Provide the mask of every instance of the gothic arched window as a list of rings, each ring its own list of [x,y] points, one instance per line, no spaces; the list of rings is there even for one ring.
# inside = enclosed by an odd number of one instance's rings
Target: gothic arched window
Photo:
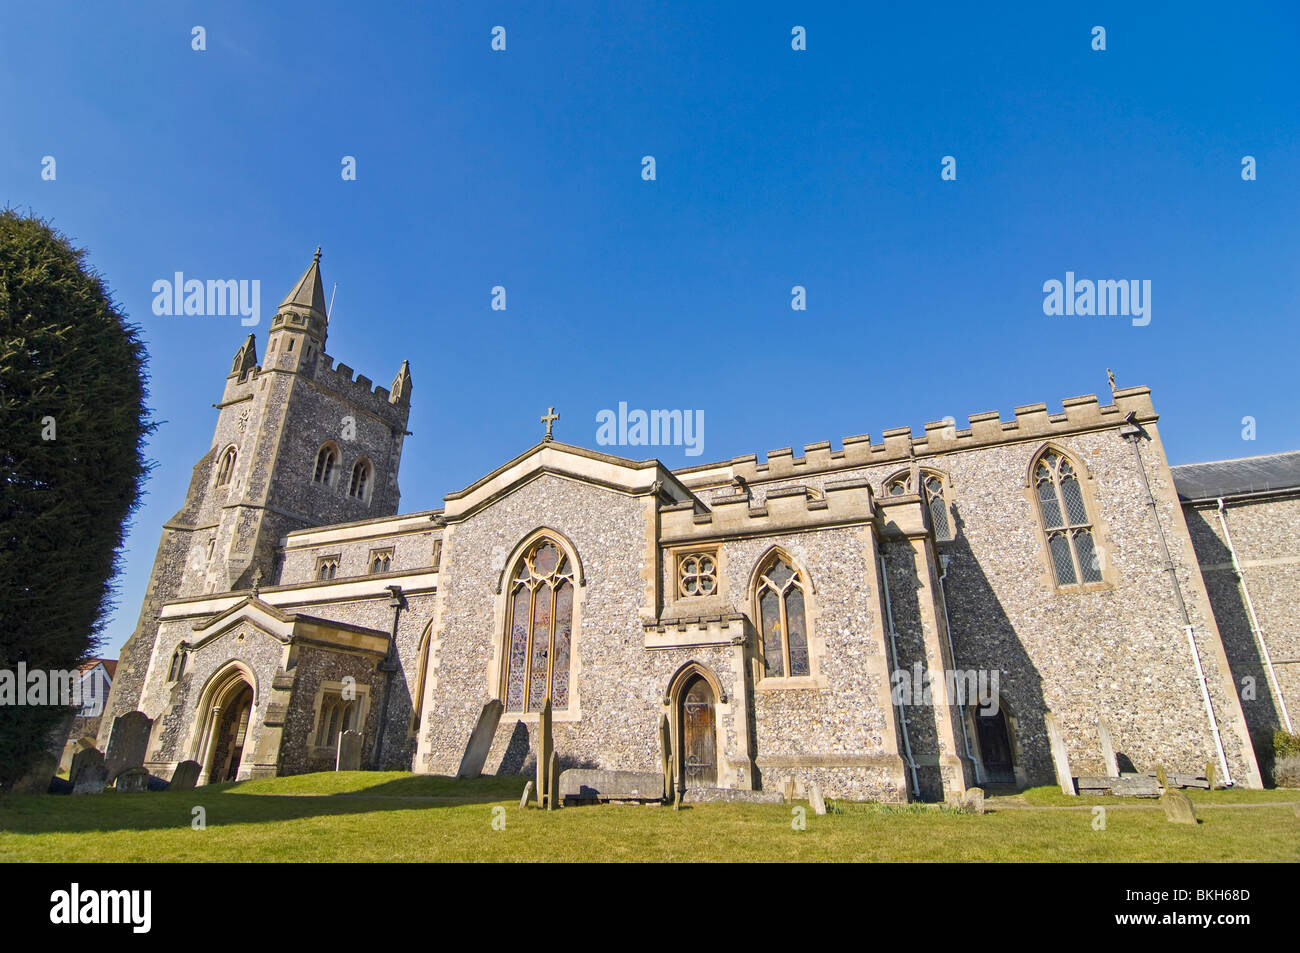
[[[937,541],[951,541],[954,537],[948,504],[945,495],[944,477],[940,472],[924,469],[919,471],[922,494],[931,519],[932,527]],[[911,474],[902,473],[885,482],[885,491],[888,496],[899,496],[912,492]]]
[[[371,464],[363,458],[355,463],[352,470],[348,493],[351,498],[366,500],[371,476]]]
[[[232,478],[235,464],[237,457],[237,450],[233,445],[226,449],[222,455],[217,471],[216,485],[221,486],[229,484]]]
[[[418,663],[410,731],[411,736],[418,733],[421,724],[424,699],[424,686],[426,678],[432,626],[431,621],[424,632],[419,645],[418,654]]]
[[[553,710],[568,709],[570,658],[573,626],[574,588],[573,567],[563,549],[551,539],[542,537],[528,548],[515,565],[510,577],[507,626],[507,659],[504,702],[506,711],[541,711],[549,694]]]
[[[805,583],[804,575],[780,554],[774,554],[758,576],[757,599],[765,672],[766,677],[807,676],[811,674],[806,620]]]
[[[338,450],[331,444],[326,444],[320,448],[316,460],[313,478],[313,482],[325,485],[332,485],[338,460]]]
[[[1056,584],[1061,587],[1103,582],[1103,578],[1092,532],[1092,524],[1075,467],[1065,455],[1051,447],[1042,452],[1032,468],[1034,489]]]

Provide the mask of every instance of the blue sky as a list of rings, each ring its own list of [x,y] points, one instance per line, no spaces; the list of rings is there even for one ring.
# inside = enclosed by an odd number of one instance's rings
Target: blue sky
[[[597,412],[618,406],[703,410],[703,455],[688,458],[681,447],[608,449],[679,466],[908,425],[975,413],[1106,391],[1108,365],[1123,386],[1150,385],[1172,463],[1300,448],[1294,391],[1300,236],[1300,8],[1295,4],[816,5],[807,3],[397,4],[320,3],[9,4],[0,15],[0,202],[43,215],[83,246],[149,344],[152,410],[163,423],[147,449],[157,465],[128,538],[118,603],[103,650],[115,655],[138,615],[162,523],[180,507],[193,464],[207,451],[224,378],[246,332],[237,317],[153,316],[151,283],[174,274],[261,281],[260,354],[270,313],[322,245],[326,291],[338,284],[328,352],[384,385],[409,358],[416,386],[401,478],[404,511],[427,508],[537,441],[546,407],[558,407],[557,439],[594,448]],[[1043,282],[1078,277],[1152,281],[1151,319],[1043,315]],[[807,288],[807,311],[790,309],[792,286]],[[1242,181],[1242,156],[1256,156],[1258,180]],[[956,157],[957,180],[940,180],[942,156]],[[507,311],[490,310],[494,285],[507,288]],[[357,158],[357,181],[341,179],[342,156]],[[807,51],[791,50],[793,26],[807,28]],[[655,156],[657,180],[642,181],[642,156]],[[490,50],[495,25],[506,27],[506,52]],[[193,26],[206,28],[206,51],[191,50]],[[1106,51],[1091,49],[1093,26],[1106,27]],[[56,180],[40,178],[45,155],[56,157]],[[1242,417],[1256,418],[1256,440],[1242,440]]]

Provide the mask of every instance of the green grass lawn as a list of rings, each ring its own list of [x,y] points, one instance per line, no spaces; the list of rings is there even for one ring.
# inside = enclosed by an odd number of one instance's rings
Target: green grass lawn
[[[1168,823],[1156,801],[1068,798],[1046,787],[990,802],[991,813],[981,816],[957,814],[926,805],[892,806],[839,802],[820,818],[806,809],[806,830],[792,829],[792,805],[707,804],[682,808],[627,806],[571,807],[551,813],[517,807],[524,778],[486,778],[470,781],[397,773],[354,772],[317,774],[211,786],[187,792],[128,795],[0,797],[0,861],[748,861],[1300,861],[1300,819],[1293,808],[1300,791],[1192,791],[1201,821],[1196,828]],[[1107,811],[1105,830],[1093,830],[1092,804],[1138,804],[1142,808]],[[196,806],[206,811],[206,830],[191,828]]]

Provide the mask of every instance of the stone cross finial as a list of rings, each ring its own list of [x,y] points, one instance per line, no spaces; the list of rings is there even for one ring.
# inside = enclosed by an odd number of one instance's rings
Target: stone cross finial
[[[554,413],[555,409],[553,406],[548,409],[548,414],[541,417],[540,421],[546,424],[546,432],[543,440],[549,441],[553,439],[552,430],[554,421],[560,419],[560,415]]]
[[[317,265],[319,263],[322,253],[321,246],[318,246],[314,254],[314,261]]]

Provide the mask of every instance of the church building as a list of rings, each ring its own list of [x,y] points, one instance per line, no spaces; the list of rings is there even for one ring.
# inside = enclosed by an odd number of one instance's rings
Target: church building
[[[1065,399],[1058,413],[1041,403],[972,415],[964,428],[947,421],[856,436],[672,470],[656,459],[633,460],[556,440],[553,409],[544,414],[537,443],[425,512],[400,513],[398,471],[414,385],[406,361],[386,389],[326,354],[328,321],[318,256],[276,310],[261,358],[251,333],[236,353],[220,399],[211,449],[196,465],[183,507],[165,524],[138,626],[122,651],[100,739],[103,748],[116,717],[147,718],[146,769],[165,778],[187,759],[200,763],[201,783],[335,769],[343,732],[360,733],[360,767],[462,776],[532,771],[540,712],[549,698],[560,766],[660,772],[664,716],[681,787],[741,791],[810,790],[845,799],[939,800],[972,786],[1054,784],[1064,758],[1074,776],[1105,774],[1104,733],[1122,769],[1205,775],[1253,788],[1265,781],[1272,732],[1300,708],[1296,586],[1300,562],[1300,454],[1276,455],[1254,469],[1228,463],[1170,469],[1147,387]]]

